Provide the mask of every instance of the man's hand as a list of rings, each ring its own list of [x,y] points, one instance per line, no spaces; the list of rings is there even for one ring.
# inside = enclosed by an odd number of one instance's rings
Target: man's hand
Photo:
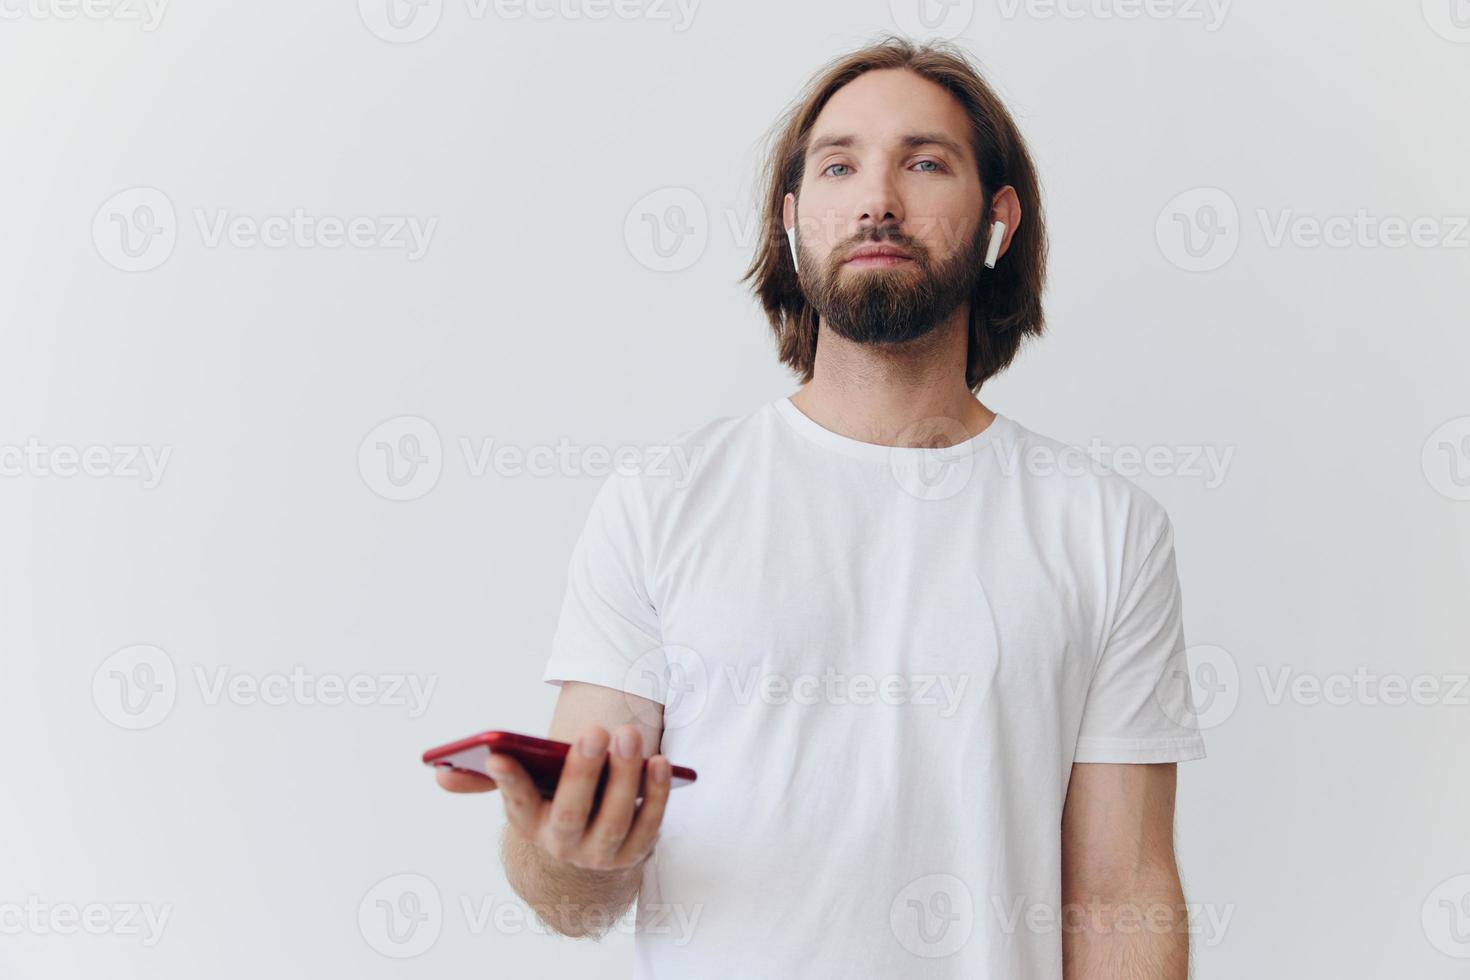
[[[642,885],[641,865],[653,851],[670,789],[668,760],[660,754],[649,759],[649,776],[643,800],[635,815],[635,799],[644,755],[661,746],[663,704],[598,684],[564,680],[546,737],[573,744],[552,801],[544,800],[523,768],[512,758],[492,753],[487,775],[438,771],[439,785],[456,793],[501,789],[508,820],[501,840],[501,854],[511,888],[553,929],[568,937],[602,936],[633,904]],[[615,747],[603,796],[594,814],[593,801],[609,744],[608,732],[633,734],[631,753],[619,754]],[[583,736],[589,740],[586,753],[577,747]]]
[[[643,764],[640,729],[634,724],[621,725],[612,733],[594,722],[583,727],[568,755],[552,800],[543,800],[526,770],[511,756],[493,752],[487,764],[488,777],[442,770],[436,774],[440,785],[451,792],[484,792],[498,788],[502,793],[509,826],[523,840],[534,844],[555,860],[588,871],[615,871],[636,867],[653,851],[670,789],[670,763],[662,754],[648,759],[648,779],[641,805],[636,801]],[[594,813],[594,798],[611,742],[611,773]]]

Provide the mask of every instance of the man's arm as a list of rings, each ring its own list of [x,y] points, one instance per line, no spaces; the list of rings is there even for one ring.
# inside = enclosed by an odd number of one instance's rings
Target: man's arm
[[[444,788],[458,792],[480,792],[497,787],[502,792],[508,820],[501,840],[501,853],[510,885],[548,926],[569,937],[601,937],[637,898],[644,863],[654,847],[669,789],[667,759],[649,762],[651,777],[662,767],[664,782],[651,778],[641,806],[634,803],[643,761],[657,751],[662,733],[662,704],[600,685],[568,681],[563,682],[547,737],[573,744],[553,801],[542,800],[525,771],[508,756],[492,755],[492,765],[507,764],[504,772],[492,768],[493,781],[470,775],[441,772],[438,779]],[[592,813],[592,796],[613,739],[626,732],[636,738],[635,752],[627,759],[612,753],[610,778],[601,805]],[[592,739],[595,757],[584,756],[577,745],[583,736]]]
[[[1065,980],[1186,980],[1188,973],[1188,919],[1174,854],[1173,825],[1177,764],[1074,763],[1062,821],[1063,960]]]

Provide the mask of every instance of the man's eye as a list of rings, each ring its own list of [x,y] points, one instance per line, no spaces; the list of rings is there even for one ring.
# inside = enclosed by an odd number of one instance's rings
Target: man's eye
[[[922,166],[927,165],[933,168],[925,170],[922,172],[937,173],[944,172],[946,169],[942,163],[936,160],[922,160],[915,163],[914,166]],[[824,176],[842,176],[842,174],[836,174],[832,173],[833,168],[841,167],[850,169],[848,164],[835,163],[827,166],[822,172]]]

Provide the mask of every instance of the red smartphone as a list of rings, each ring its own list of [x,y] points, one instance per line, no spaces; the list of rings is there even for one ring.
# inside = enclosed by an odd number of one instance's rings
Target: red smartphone
[[[497,730],[480,733],[427,751],[422,756],[424,764],[438,768],[447,768],[489,778],[485,765],[491,751],[512,756],[527,770],[543,799],[552,799],[570,744],[511,732]],[[694,770],[680,766],[671,766],[671,788],[678,788],[694,782],[698,776]],[[610,773],[610,766],[605,762],[594,799],[600,799]],[[647,776],[647,761],[645,759],[637,798],[642,798]]]

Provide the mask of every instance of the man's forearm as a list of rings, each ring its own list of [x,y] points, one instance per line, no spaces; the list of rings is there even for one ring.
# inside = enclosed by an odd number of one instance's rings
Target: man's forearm
[[[502,838],[501,853],[508,880],[514,890],[536,913],[539,918],[558,933],[572,938],[599,937],[607,933],[632,904],[638,893],[643,869],[642,863],[631,867],[612,871],[591,871],[558,861],[536,845],[523,839],[507,826]]]
[[[1063,940],[1064,980],[1188,980],[1189,920],[1176,868],[1140,871],[1131,881],[1097,889],[1077,889],[1074,894],[1064,895]]]

